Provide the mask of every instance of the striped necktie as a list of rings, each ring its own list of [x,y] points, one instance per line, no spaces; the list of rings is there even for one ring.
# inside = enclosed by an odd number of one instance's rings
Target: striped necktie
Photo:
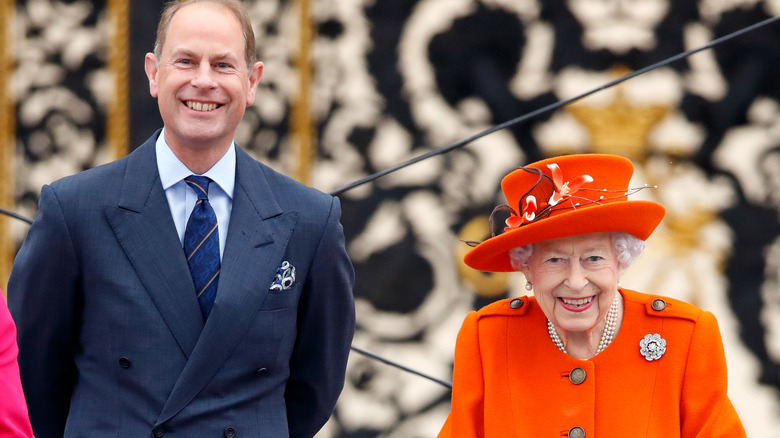
[[[220,252],[218,226],[216,215],[208,199],[208,190],[211,179],[204,176],[191,175],[184,180],[195,192],[198,198],[187,223],[184,239],[184,249],[204,320],[208,317],[212,308],[216,294],[220,269]]]

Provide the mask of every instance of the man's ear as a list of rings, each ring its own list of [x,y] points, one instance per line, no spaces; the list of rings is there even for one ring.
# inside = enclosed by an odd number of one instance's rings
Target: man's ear
[[[246,100],[246,105],[249,106],[253,104],[256,96],[256,91],[263,72],[263,62],[256,62],[252,67],[249,73],[248,79],[249,81],[249,87]]]
[[[155,55],[152,53],[147,53],[145,57],[145,61],[144,66],[147,77],[149,81],[149,85],[150,91],[151,96],[155,98],[158,96],[157,83],[156,76],[159,68],[157,62]]]

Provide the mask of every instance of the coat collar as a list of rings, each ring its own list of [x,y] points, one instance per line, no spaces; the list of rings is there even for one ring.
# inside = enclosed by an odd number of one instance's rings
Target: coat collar
[[[126,158],[125,172],[121,182],[122,186],[118,205],[104,207],[104,213],[119,242],[158,310],[176,339],[184,355],[189,358],[197,341],[203,324],[196,298],[189,292],[195,290],[189,271],[160,181],[154,151],[154,143],[159,131]]]

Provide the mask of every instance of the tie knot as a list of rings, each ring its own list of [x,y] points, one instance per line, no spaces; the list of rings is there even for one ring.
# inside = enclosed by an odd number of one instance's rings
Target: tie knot
[[[199,200],[208,199],[208,193],[209,185],[212,180],[208,177],[195,175],[190,175],[184,179],[187,184],[195,191],[197,195]]]

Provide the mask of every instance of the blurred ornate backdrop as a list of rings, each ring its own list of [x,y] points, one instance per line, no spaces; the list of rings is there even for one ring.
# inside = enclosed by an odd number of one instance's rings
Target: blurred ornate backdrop
[[[780,81],[780,27],[774,25],[637,78],[558,111],[489,136],[461,150],[426,161],[342,195],[343,222],[355,267],[358,327],[354,344],[442,379],[450,378],[455,337],[465,313],[497,299],[522,293],[517,275],[487,275],[466,269],[459,261],[465,248],[457,239],[482,240],[487,232],[486,214],[503,201],[497,185],[503,175],[524,163],[555,154],[592,151],[622,154],[636,163],[636,183],[658,184],[659,189],[640,193],[663,204],[669,212],[644,253],[622,282],[629,288],[682,298],[717,314],[728,358],[731,397],[751,437],[780,437]],[[275,168],[326,191],[590,88],[779,13],[780,0],[701,0],[693,3],[664,0],[245,0],[252,15],[265,72],[255,105],[247,111],[236,141]],[[143,54],[151,49],[162,0],[0,1],[0,180],[0,206],[33,217],[41,184],[119,157],[148,137],[161,124],[143,72]],[[434,437],[448,413],[449,391],[444,387],[355,354],[350,361],[346,386],[333,419],[320,434],[321,438]],[[28,228],[23,222],[0,218],[0,283],[5,284],[12,259]],[[308,12],[311,38],[300,32],[301,15]]]

